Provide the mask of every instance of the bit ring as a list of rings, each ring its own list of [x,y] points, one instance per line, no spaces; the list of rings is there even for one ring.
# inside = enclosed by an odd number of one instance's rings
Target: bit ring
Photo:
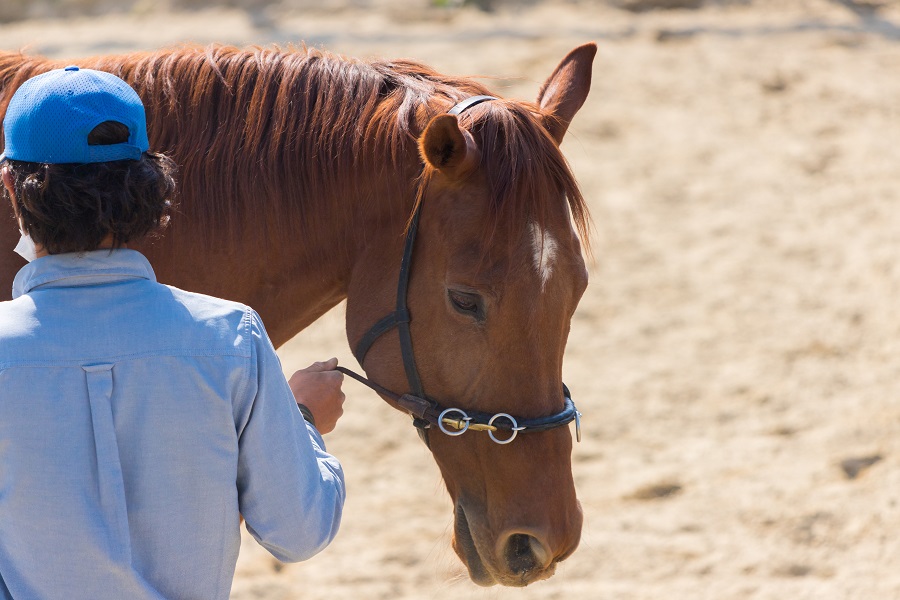
[[[445,434],[452,437],[460,436],[468,430],[471,419],[463,410],[456,408],[447,408],[441,412],[438,418],[438,428]],[[465,425],[462,428],[451,431],[445,427],[444,422],[445,415],[452,412],[459,413],[463,418],[455,420],[458,421],[463,421]]]
[[[502,445],[510,443],[515,439],[519,431],[524,430],[526,427],[519,427],[518,423],[514,417],[506,413],[497,413],[489,420],[488,425],[493,426],[495,420],[501,417],[507,418],[512,424],[511,430],[512,434],[509,438],[502,440],[495,436],[493,430],[488,430],[488,434],[492,441],[498,444]]]

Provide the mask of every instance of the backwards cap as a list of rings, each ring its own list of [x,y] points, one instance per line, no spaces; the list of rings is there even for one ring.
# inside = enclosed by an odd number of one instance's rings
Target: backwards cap
[[[0,162],[7,159],[30,162],[54,164],[75,163],[94,163],[128,159],[138,160],[149,148],[144,107],[137,93],[123,80],[109,73],[71,66],[62,69],[54,70],[29,79],[19,87],[11,99],[3,122],[5,146]],[[129,142],[109,145],[88,145],[88,135],[97,126],[107,120],[124,124],[129,130]]]

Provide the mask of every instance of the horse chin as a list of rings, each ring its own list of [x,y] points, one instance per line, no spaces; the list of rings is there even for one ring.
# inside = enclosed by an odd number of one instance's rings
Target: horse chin
[[[478,585],[485,587],[496,585],[497,581],[487,568],[479,553],[469,525],[467,517],[461,504],[457,503],[455,513],[455,533],[453,541],[454,550],[466,566],[471,580]]]

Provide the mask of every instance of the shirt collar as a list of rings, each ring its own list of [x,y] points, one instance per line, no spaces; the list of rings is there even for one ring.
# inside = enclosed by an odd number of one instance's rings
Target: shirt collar
[[[89,252],[57,254],[39,258],[31,262],[20,270],[14,280],[12,294],[14,299],[41,286],[54,287],[72,287],[117,281],[129,278],[141,278],[156,281],[155,273],[146,258],[138,251],[127,249],[101,249]]]

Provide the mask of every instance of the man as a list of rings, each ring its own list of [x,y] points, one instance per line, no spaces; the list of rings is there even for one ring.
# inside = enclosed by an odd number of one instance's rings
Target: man
[[[27,80],[12,97],[4,122],[5,149],[0,161],[4,189],[23,234],[17,250],[32,260],[15,278],[12,301],[0,303],[0,597],[19,600],[228,598],[240,542],[240,514],[254,537],[282,561],[302,561],[323,549],[337,532],[345,494],[341,465],[326,452],[320,434],[331,431],[342,412],[341,378],[334,359],[295,373],[289,385],[258,315],[248,307],[158,284],[146,258],[126,245],[165,224],[174,186],[170,159],[148,151],[145,112],[136,92],[112,74],[69,67]]]

